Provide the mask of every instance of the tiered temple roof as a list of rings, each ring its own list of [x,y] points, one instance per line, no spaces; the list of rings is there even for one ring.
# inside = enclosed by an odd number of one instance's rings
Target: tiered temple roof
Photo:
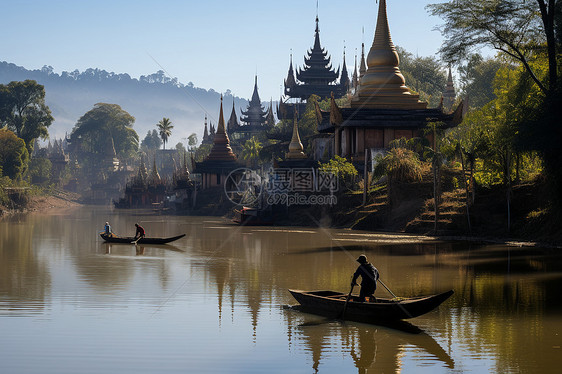
[[[331,64],[331,59],[326,50],[321,47],[319,32],[319,20],[317,15],[316,20],[315,38],[313,48],[306,53],[303,69],[297,69],[295,78],[292,63],[292,57],[287,77],[284,82],[285,88],[285,95],[294,98],[299,98],[306,101],[313,93],[323,98],[330,97],[332,91],[337,98],[344,96],[347,92],[349,85],[349,78],[347,74],[347,69],[342,69],[342,74],[340,78],[339,68],[335,71]],[[335,83],[339,76],[341,82]],[[345,77],[343,73],[345,70]]]
[[[240,127],[244,127],[249,126],[253,130],[261,130],[266,122],[266,118],[267,114],[264,108],[261,104],[261,101],[258,93],[257,80],[257,75],[255,78],[255,83],[252,97],[250,101],[246,111],[241,111],[242,115],[241,121],[247,124]]]

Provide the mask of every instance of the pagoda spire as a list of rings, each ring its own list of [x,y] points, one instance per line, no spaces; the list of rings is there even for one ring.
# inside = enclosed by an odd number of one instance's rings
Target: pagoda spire
[[[348,92],[350,88],[350,81],[349,76],[346,65],[345,56],[345,47],[344,45],[343,58],[343,66],[341,72],[340,80],[340,84],[344,86],[346,90],[346,92]]]
[[[233,100],[231,115],[227,123],[227,134],[229,134],[234,130],[239,127],[239,125],[235,109],[234,97]]]
[[[230,161],[236,161],[236,157],[233,152],[231,148],[230,143],[228,136],[226,132],[223,111],[223,98],[221,94],[221,100],[219,117],[219,121],[214,138],[213,145],[209,155],[208,154],[207,160]]]
[[[453,81],[452,74],[451,66],[449,63],[448,73],[448,77],[444,93],[443,94],[443,104],[445,109],[447,110],[451,110],[455,100],[456,94]]]
[[[293,117],[293,130],[292,137],[291,141],[289,145],[289,152],[285,154],[286,159],[303,159],[307,157],[303,151],[303,147],[298,131],[297,114],[295,109],[295,114]]]
[[[354,92],[358,92],[357,91],[359,80],[357,68],[357,49],[355,55],[354,71],[352,77],[352,84]]]
[[[358,95],[351,103],[352,107],[382,108],[389,109],[423,109],[427,108],[427,103],[419,101],[419,95],[413,94],[405,84],[405,80],[399,69],[399,58],[392,40],[390,33],[386,9],[386,0],[380,0],[374,40],[367,57],[367,70],[361,79]]]
[[[296,86],[296,82],[294,74],[293,64],[292,57],[292,52],[290,55],[290,64],[287,76],[284,83],[286,91],[288,92],[293,88]]]
[[[362,48],[360,65],[359,72],[359,81],[364,76],[367,70],[366,64],[365,62],[364,43],[362,43]]]

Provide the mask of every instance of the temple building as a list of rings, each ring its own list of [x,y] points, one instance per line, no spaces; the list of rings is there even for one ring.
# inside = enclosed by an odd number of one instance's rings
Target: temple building
[[[244,123],[237,126],[233,123],[231,124],[232,117],[235,113],[233,106],[233,112],[229,121],[228,133],[232,138],[234,142],[242,144],[247,140],[268,130],[270,126],[267,122],[270,113],[263,107],[258,93],[257,76],[256,77],[252,97],[246,110],[247,111],[241,110],[242,116],[240,121]]]
[[[340,98],[346,95],[350,88],[350,81],[345,62],[345,54],[344,52],[343,66],[340,73],[340,69],[334,70],[331,63],[331,58],[328,53],[321,45],[320,40],[319,19],[316,15],[316,24],[314,45],[307,53],[304,59],[304,65],[302,69],[298,68],[296,73],[293,68],[292,54],[287,77],[284,82],[284,95],[290,99],[300,99],[301,104],[289,104],[280,99],[278,111],[280,118],[290,118],[294,112],[293,108],[287,108],[287,106],[297,106],[297,113],[304,113],[304,103],[301,101],[305,101],[313,94],[323,98],[329,98],[333,92],[335,98]]]
[[[156,160],[154,159],[151,173],[149,174],[144,162],[143,156],[141,156],[140,163],[137,174],[128,180],[124,192],[124,196],[119,198],[119,200],[114,202],[115,208],[152,208],[156,206],[161,207],[164,203],[166,199],[166,184],[160,176],[156,167]]]
[[[201,175],[201,188],[204,189],[215,187],[222,186],[226,178],[231,171],[242,166],[237,161],[237,156],[233,153],[226,130],[223,112],[222,95],[221,100],[219,118],[219,122],[214,136],[212,149],[207,157],[201,162],[196,163],[193,172]]]
[[[427,108],[427,102],[419,101],[419,95],[415,94],[406,86],[404,77],[399,70],[399,58],[390,35],[386,11],[386,0],[380,0],[374,40],[367,57],[365,72],[363,65],[363,52],[362,54],[359,86],[351,101],[351,106],[347,108],[339,108],[332,96],[330,111],[321,111],[317,106],[316,110],[319,122],[319,132],[332,134],[333,147],[332,153],[356,161],[364,160],[365,148],[373,151],[387,149],[392,140],[403,138],[422,137],[424,130],[429,122],[440,122],[442,127],[451,127],[461,122],[462,104],[452,113],[445,113],[442,107],[434,108]]]

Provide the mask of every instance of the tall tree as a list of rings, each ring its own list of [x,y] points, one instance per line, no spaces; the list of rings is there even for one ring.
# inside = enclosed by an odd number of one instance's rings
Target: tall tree
[[[40,138],[44,139],[48,137],[48,128],[54,120],[48,107],[45,103],[45,91],[44,86],[39,84],[33,80],[26,80],[22,82],[13,81],[6,85],[0,85],[0,124],[5,125],[19,137],[25,141],[28,151],[31,152],[35,139]]]
[[[100,103],[96,103],[93,108],[82,116],[77,122],[71,133],[71,143],[78,159],[89,163],[91,167],[96,167],[106,151],[108,141],[113,141],[115,152],[119,159],[125,159],[133,157],[138,150],[139,144],[139,136],[133,128],[135,118],[116,104]]]
[[[560,5],[554,0],[452,0],[441,3],[427,5],[431,14],[442,18],[446,21],[441,30],[446,39],[441,49],[444,59],[450,62],[458,61],[469,55],[471,51],[478,47],[485,46],[498,50],[520,62],[525,68],[533,80],[543,92],[555,92],[557,85],[557,48],[555,35],[555,20],[559,19]],[[529,57],[544,50],[545,44],[549,63],[548,84],[544,83],[529,62]]]
[[[166,143],[168,139],[171,135],[171,131],[174,127],[171,122],[169,118],[164,117],[157,125],[157,127],[159,131],[160,136],[163,142],[163,147],[165,150]]]

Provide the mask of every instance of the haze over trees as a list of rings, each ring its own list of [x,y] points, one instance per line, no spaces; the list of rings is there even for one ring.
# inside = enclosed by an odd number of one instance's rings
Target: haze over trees
[[[215,123],[218,118],[216,108],[220,98],[220,93],[213,90],[200,88],[189,82],[184,84],[173,78],[168,77],[161,71],[134,79],[127,74],[120,74],[92,68],[82,71],[75,70],[70,72],[55,73],[53,68],[48,66],[35,70],[29,70],[11,63],[0,61],[0,83],[6,84],[12,81],[23,81],[31,78],[44,86],[46,91],[45,102],[51,110],[54,121],[49,129],[51,138],[61,138],[71,131],[77,120],[96,103],[103,102],[116,103],[136,118],[135,129],[141,135],[154,128],[154,124],[162,119],[162,114],[174,119],[175,128],[173,138],[178,139],[184,138],[195,131],[201,137],[203,130],[203,121],[206,113]],[[223,95],[226,103],[234,100],[236,108],[245,108],[249,102],[227,90]],[[251,95],[250,88],[247,93],[242,92],[237,95]],[[253,77],[249,77],[249,86],[253,81]]]

